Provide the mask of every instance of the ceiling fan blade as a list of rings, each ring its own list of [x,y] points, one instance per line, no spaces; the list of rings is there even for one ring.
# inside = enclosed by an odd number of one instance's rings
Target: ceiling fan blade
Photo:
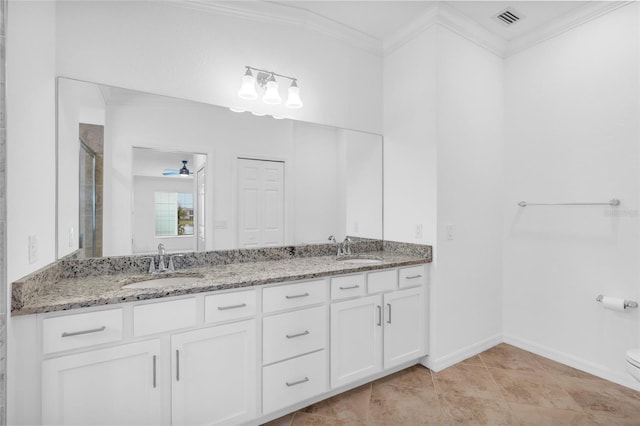
[[[161,173],[165,176],[174,176],[179,174],[179,170],[175,169],[164,169],[163,173]]]

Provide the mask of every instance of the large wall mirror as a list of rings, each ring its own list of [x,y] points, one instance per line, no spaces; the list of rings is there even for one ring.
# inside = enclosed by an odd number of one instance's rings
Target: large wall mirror
[[[158,244],[163,243],[168,252],[204,251],[327,242],[328,235],[382,239],[382,136],[305,122],[232,112],[228,108],[58,77],[58,258],[73,254],[90,257],[156,253]]]

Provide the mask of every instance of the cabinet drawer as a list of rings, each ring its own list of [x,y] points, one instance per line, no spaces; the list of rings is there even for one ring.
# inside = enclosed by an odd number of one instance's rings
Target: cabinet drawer
[[[333,300],[346,298],[365,295],[365,281],[363,273],[358,275],[353,275],[334,278],[331,279],[331,299]]]
[[[318,352],[263,368],[263,412],[268,413],[318,395],[327,390],[327,371],[326,350]]]
[[[371,294],[387,291],[395,290],[398,285],[398,274],[396,269],[388,270],[372,272],[369,272],[367,276],[368,293]]]
[[[263,363],[268,364],[324,348],[326,343],[327,329],[327,310],[325,306],[313,308],[263,318]]]
[[[205,297],[205,323],[212,323],[248,317],[256,314],[256,290],[244,291],[211,295]]]
[[[326,299],[326,280],[312,281],[267,288],[263,289],[263,313],[269,313],[290,308],[301,307],[324,302]]]
[[[43,320],[43,352],[48,353],[78,348],[121,340],[123,336],[123,317],[122,308],[109,310],[47,318]]]
[[[402,268],[399,271],[399,287],[402,288],[413,287],[425,284],[426,282],[426,274],[425,267],[422,265],[419,266]]]
[[[142,336],[167,331],[190,327],[196,325],[196,302],[195,298],[185,299],[141,305],[133,307],[133,332],[134,336]]]

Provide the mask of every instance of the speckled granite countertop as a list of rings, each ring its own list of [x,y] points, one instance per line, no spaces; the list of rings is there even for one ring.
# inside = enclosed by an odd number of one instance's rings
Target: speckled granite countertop
[[[139,273],[125,273],[67,278],[52,280],[37,291],[37,295],[21,301],[12,311],[12,316],[66,310],[94,306],[191,294],[235,288],[240,288],[273,283],[293,281],[402,266],[429,263],[432,258],[388,251],[384,250],[367,253],[359,253],[357,257],[372,257],[380,259],[381,263],[369,264],[354,264],[338,260],[333,256],[322,256],[211,265],[186,268],[163,276],[170,277],[197,277],[196,281],[188,284],[180,284],[159,288],[122,288],[127,284],[161,277],[162,276]],[[14,291],[14,303],[16,295]]]

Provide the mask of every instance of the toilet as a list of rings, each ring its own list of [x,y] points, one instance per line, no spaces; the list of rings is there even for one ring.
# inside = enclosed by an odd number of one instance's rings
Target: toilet
[[[640,382],[640,348],[635,349],[627,350],[626,357],[626,367],[628,372],[634,377],[636,381]]]

